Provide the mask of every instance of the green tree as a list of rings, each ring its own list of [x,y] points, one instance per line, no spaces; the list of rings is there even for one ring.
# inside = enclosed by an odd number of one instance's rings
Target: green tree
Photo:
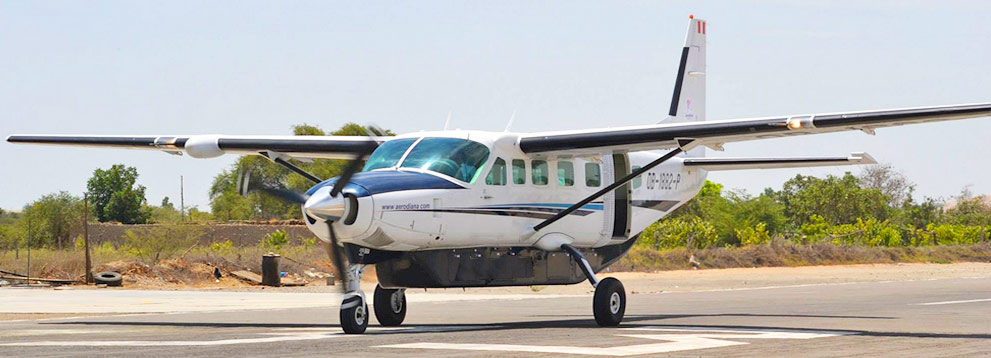
[[[71,241],[70,232],[73,227],[78,227],[82,218],[83,205],[81,199],[71,195],[67,192],[63,191],[58,193],[46,195],[26,206],[22,214],[23,219],[19,220],[25,225],[30,225],[30,244],[34,246],[49,246],[56,247],[61,249],[71,247]],[[29,228],[25,227],[25,232]]]
[[[854,223],[859,218],[876,218],[880,220],[886,220],[892,215],[888,206],[889,200],[879,189],[864,189],[859,186],[858,179],[848,172],[844,176],[840,177],[830,175],[825,178],[798,175],[784,183],[782,190],[776,194],[778,201],[783,205],[785,214],[796,228],[808,222],[813,215],[819,215],[829,224],[845,224]]]
[[[952,208],[948,209],[943,217],[943,221],[947,223],[962,225],[988,225],[991,221],[991,208],[985,202],[983,197],[965,198],[960,196]]]
[[[151,215],[151,210],[145,207],[145,186],[136,185],[138,174],[136,168],[117,164],[106,170],[96,169],[87,184],[88,192],[95,215],[100,222],[116,221],[126,224],[139,224],[147,222]]]
[[[182,217],[180,212],[172,206],[163,206],[159,207],[150,207],[151,214],[149,222],[156,224],[178,222],[182,221]]]

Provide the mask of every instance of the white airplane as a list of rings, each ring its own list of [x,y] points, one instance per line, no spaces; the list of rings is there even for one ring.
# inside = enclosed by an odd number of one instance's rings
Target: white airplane
[[[618,326],[624,317],[626,302],[624,286],[614,278],[599,279],[595,274],[623,257],[644,229],[693,198],[699,192],[709,171],[804,167],[876,163],[864,152],[838,157],[785,158],[706,158],[706,147],[722,152],[724,143],[853,130],[874,134],[876,128],[991,115],[991,103],[710,121],[705,116],[705,84],[706,22],[692,17],[683,48],[668,117],[658,124],[585,130],[533,133],[462,131],[417,132],[392,137],[366,136],[231,136],[225,135],[137,136],[11,135],[7,142],[156,150],[199,158],[211,158],[226,154],[263,156],[317,183],[303,195],[276,188],[255,188],[300,203],[309,229],[320,239],[337,248],[332,256],[344,278],[345,295],[340,312],[341,325],[346,333],[363,333],[369,322],[367,302],[358,285],[366,265],[375,264],[379,283],[375,290],[373,306],[380,324],[393,327],[402,323],[407,310],[404,289],[575,284],[587,279],[595,288],[592,311],[599,326]],[[340,177],[323,181],[290,163],[292,158],[331,158],[352,160]]]

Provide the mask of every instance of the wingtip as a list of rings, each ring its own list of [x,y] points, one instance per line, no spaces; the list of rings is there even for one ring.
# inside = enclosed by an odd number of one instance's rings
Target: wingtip
[[[857,152],[851,154],[850,159],[854,161],[858,162],[858,164],[876,164],[878,163],[874,157],[869,154],[865,152]]]

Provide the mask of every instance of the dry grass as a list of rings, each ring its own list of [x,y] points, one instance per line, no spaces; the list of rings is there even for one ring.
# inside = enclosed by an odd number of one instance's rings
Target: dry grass
[[[991,262],[991,244],[914,247],[866,247],[825,244],[798,245],[785,241],[777,241],[767,245],[755,245],[742,247],[689,250],[683,248],[660,250],[637,246],[631,249],[630,253],[610,268],[614,271],[652,271],[690,269],[689,258],[692,254],[700,264],[701,269],[714,268],[828,265],[878,263],[918,263]]]

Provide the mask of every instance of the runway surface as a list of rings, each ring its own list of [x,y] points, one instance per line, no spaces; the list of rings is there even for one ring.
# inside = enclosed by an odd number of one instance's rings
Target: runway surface
[[[724,357],[991,356],[991,277],[896,282],[811,284],[777,287],[629,295],[626,319],[619,328],[597,328],[591,316],[591,295],[560,295],[537,297],[518,295],[425,294],[411,291],[408,318],[404,327],[385,329],[372,322],[366,335],[352,336],[339,333],[335,294],[302,294],[286,301],[284,309],[249,310],[252,298],[236,292],[142,291],[91,290],[73,292],[79,302],[105,297],[105,304],[127,301],[127,296],[142,297],[162,312],[171,311],[160,302],[193,307],[196,312],[135,314],[41,320],[0,321],[0,356],[29,356],[33,357],[113,355],[130,356],[348,356],[531,356],[539,354],[562,356],[717,356]],[[6,304],[31,300],[39,291],[4,290],[0,294]],[[69,306],[73,301],[50,299]],[[280,297],[266,292],[266,300]],[[38,305],[52,304],[33,300]]]

